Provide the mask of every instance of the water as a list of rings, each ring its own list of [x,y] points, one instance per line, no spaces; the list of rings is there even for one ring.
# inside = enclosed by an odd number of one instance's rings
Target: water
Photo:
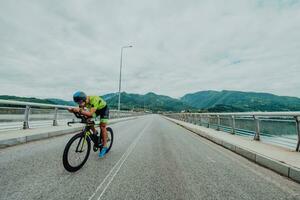
[[[260,136],[260,140],[264,142],[286,147],[294,150],[296,148],[298,136],[297,131],[295,118],[291,117],[261,117],[259,120]],[[256,131],[256,125],[254,119],[251,117],[235,117],[235,134],[240,135],[245,137],[254,138]],[[196,118],[188,117],[189,122],[193,122],[194,124],[201,125],[208,128],[208,121],[210,124],[210,128],[217,129],[217,117],[212,117],[209,119],[205,117],[201,117],[201,124],[200,122],[200,118]],[[229,116],[220,116],[220,130],[226,132],[232,133],[232,118]]]

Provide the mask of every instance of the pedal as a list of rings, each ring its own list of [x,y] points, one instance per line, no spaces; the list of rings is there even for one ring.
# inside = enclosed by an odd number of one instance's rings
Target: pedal
[[[93,151],[96,152],[98,151],[98,146],[97,148],[94,144],[93,149]]]

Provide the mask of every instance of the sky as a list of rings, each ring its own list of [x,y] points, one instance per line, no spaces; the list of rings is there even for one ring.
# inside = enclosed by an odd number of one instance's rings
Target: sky
[[[177,98],[189,93],[205,90],[231,90],[265,92],[281,95],[300,97],[300,0],[150,0],[117,0],[28,0],[0,0],[0,95],[32,96],[42,98],[56,98],[71,99],[74,92],[78,90],[84,91],[88,94],[104,94],[118,91],[120,63],[120,50],[122,46],[133,45],[133,48],[126,48],[123,52],[122,91],[143,94],[150,92],[167,95]]]

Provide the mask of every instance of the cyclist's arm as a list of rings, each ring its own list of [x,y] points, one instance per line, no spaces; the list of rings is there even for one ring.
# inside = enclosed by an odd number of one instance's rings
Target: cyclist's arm
[[[94,113],[96,112],[96,108],[91,108],[90,111],[81,110],[80,114],[81,112],[81,114],[86,116],[89,117],[93,117]]]
[[[70,112],[74,112],[72,113],[76,112],[79,112],[80,108],[68,108],[69,113]]]

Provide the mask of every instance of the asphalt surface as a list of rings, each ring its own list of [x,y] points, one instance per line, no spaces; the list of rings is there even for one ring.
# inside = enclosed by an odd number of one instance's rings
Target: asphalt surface
[[[115,135],[114,145],[105,158],[99,159],[92,150],[88,160],[84,167],[76,173],[68,173],[62,166],[62,154],[67,141],[71,138],[72,134],[29,143],[0,150],[0,199],[62,199],[67,200],[90,199],[228,199],[300,199],[300,185],[267,169],[259,166],[182,128],[158,115],[150,115],[112,125]]]

